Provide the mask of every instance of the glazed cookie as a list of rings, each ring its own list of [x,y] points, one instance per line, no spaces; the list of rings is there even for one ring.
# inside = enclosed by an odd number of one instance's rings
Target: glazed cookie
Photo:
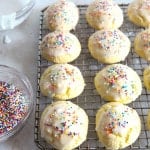
[[[88,47],[91,54],[94,58],[103,63],[105,63],[109,64],[119,62],[125,60],[130,50],[131,43],[127,36],[120,31],[121,30],[115,29],[104,29],[106,30],[101,30],[96,32],[90,36],[88,43]]]
[[[88,117],[84,110],[71,102],[67,101],[57,101],[59,102],[55,102],[47,107],[42,114],[40,121],[41,136],[50,144],[55,148],[59,150],[71,150],[83,143],[86,140],[88,128]]]
[[[134,44],[134,48],[136,53],[141,57],[148,61],[150,61],[150,29],[146,29],[146,30],[141,31],[143,32],[138,33],[136,37],[135,36]]]
[[[150,66],[146,67],[144,70],[143,77],[144,85],[146,88],[146,89],[150,91]]]
[[[118,28],[122,25],[123,21],[123,13],[121,9],[114,1],[110,0],[94,0],[88,7],[86,13],[86,17],[87,21],[91,27],[92,27],[98,30],[101,29],[114,29]]]
[[[150,0],[135,0],[129,4],[128,9],[128,16],[130,20],[131,21],[137,25],[139,26],[148,27],[150,24]]]
[[[76,59],[79,55],[81,51],[81,46],[79,41],[76,36],[68,32],[56,31],[54,31],[45,36],[42,41],[40,46],[41,52],[41,54],[43,57],[44,58],[55,63],[65,63],[70,62]]]
[[[139,135],[141,131],[141,122],[139,116],[135,110],[127,106],[117,102],[112,102],[104,105],[99,109],[96,115],[96,131],[98,135],[99,139],[100,142],[108,149],[114,150],[121,149],[122,149],[130,145],[135,142]]]
[[[44,13],[44,20],[46,25],[50,30],[55,31],[53,30],[69,31],[75,28],[78,22],[79,18],[79,11],[75,4],[73,2],[65,0],[58,0],[57,2],[52,5],[50,5]]]
[[[85,84],[84,81],[83,77],[79,69],[76,67],[69,64],[56,64],[47,68],[42,75],[40,81],[40,89],[42,94],[46,96],[54,98],[60,100],[65,100],[74,98],[78,96],[83,92]]]
[[[94,80],[95,86],[98,92],[101,96],[103,98],[108,101],[116,102],[120,102],[126,104],[131,102],[135,100],[141,94],[142,90],[142,86],[141,81],[137,73],[129,67],[125,65],[119,64],[115,64],[107,66],[97,73],[97,74]]]

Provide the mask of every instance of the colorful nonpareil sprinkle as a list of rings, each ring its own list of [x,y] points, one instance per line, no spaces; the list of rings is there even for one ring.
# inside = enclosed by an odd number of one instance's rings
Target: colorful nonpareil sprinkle
[[[92,10],[95,10],[89,14],[94,17],[97,16],[95,17],[100,16],[106,14],[111,14],[111,12],[114,7],[115,6],[117,5],[113,2],[108,0],[104,0],[100,1],[96,1],[92,4],[96,7]]]
[[[68,53],[72,53],[72,50],[74,50],[73,46],[74,40],[73,36],[72,38],[71,35],[68,34],[68,35],[62,32],[54,32],[52,33],[51,33],[45,37],[45,38],[42,42],[42,43],[41,47],[48,49],[53,49],[57,48],[55,49],[59,48],[62,49],[66,52]]]
[[[95,1],[96,5],[99,10],[106,11],[106,12],[112,9],[114,5],[115,7],[116,4],[108,0],[103,0],[101,1]]]
[[[114,86],[112,85],[116,84],[117,80],[122,79],[127,80],[127,76],[126,71],[125,72],[123,68],[118,66],[113,66],[115,67],[110,67],[107,71],[108,75],[103,77],[105,78],[104,79],[107,83],[108,84],[111,86]]]
[[[46,16],[50,24],[54,26],[59,26],[62,22],[63,23],[67,24],[74,23],[74,17],[70,16],[74,13],[72,13],[73,10],[71,9],[76,9],[76,6],[70,5],[70,3],[66,1],[61,1],[57,2],[49,7],[47,10],[47,16]],[[60,22],[61,19],[61,23]]]
[[[53,71],[52,70],[50,76],[50,80],[53,84],[54,83],[58,82],[58,79],[63,80],[67,80],[74,81],[74,78],[75,74],[78,74],[77,70],[76,72],[74,68],[68,68],[62,65],[59,66],[59,67],[55,69],[55,67]]]
[[[121,109],[118,111],[110,110],[107,112],[105,117],[107,118],[105,119],[110,121],[106,124],[105,123],[104,130],[105,130],[107,134],[113,134],[111,133],[119,131],[121,128],[125,128],[127,127],[129,123],[128,121],[129,113],[131,110],[127,107],[123,108],[125,109]],[[110,119],[107,119],[108,118]]]
[[[6,133],[16,127],[20,122],[26,115],[28,110],[28,105],[25,100],[25,98],[22,93],[22,92],[13,85],[5,82],[4,81],[0,81],[0,135]]]
[[[107,30],[109,31],[102,31],[101,34],[99,34],[95,35],[94,39],[98,42],[96,43],[99,43],[99,46],[103,48],[106,52],[112,51],[112,49],[116,49],[116,53],[120,52],[119,51],[118,49],[120,49],[126,47],[125,42],[123,42],[124,37],[122,37],[121,33],[116,30],[111,30],[113,31],[109,30],[111,31]]]
[[[79,117],[76,112],[74,108],[73,110],[73,107],[69,106],[71,107],[66,107],[66,109],[65,110],[60,108],[58,109],[54,109],[53,113],[49,115],[49,119],[46,121],[45,126],[48,127],[53,128],[51,129],[55,130],[55,138],[56,136],[58,137],[62,134],[67,134],[65,135],[72,136],[79,135],[79,131],[76,128],[76,126],[79,126],[83,124],[81,120],[79,120]]]
[[[59,67],[55,67],[54,70],[53,68],[49,76],[50,82],[49,89],[51,90],[48,92],[53,92],[51,93],[58,91],[56,90],[61,90],[58,85],[60,83],[58,82],[63,82],[64,84],[67,83],[69,87],[70,85],[70,88],[72,84],[76,81],[75,79],[75,75],[79,74],[78,73],[78,71],[77,71],[73,68],[69,68],[65,66],[61,65],[57,66]]]
[[[127,95],[132,95],[134,93],[135,89],[135,84],[133,80],[132,81],[128,75],[128,71],[129,72],[127,67],[123,66],[125,67],[118,65],[114,65],[116,66],[113,66],[106,70],[106,74],[108,75],[103,76],[105,82],[104,84],[108,86],[108,90],[107,92],[111,89],[115,90],[119,93],[123,93]]]

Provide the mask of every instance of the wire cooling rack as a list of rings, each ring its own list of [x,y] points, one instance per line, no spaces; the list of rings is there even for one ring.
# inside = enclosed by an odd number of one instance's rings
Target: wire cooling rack
[[[76,61],[70,63],[80,68],[85,80],[86,84],[85,90],[80,96],[76,98],[71,100],[73,102],[77,104],[84,109],[87,113],[89,117],[89,127],[87,139],[81,146],[76,149],[79,150],[103,150],[105,149],[98,140],[95,130],[95,115],[97,111],[101,105],[105,104],[105,102],[97,93],[94,86],[93,80],[96,74],[99,70],[105,66],[100,63],[91,57],[87,47],[87,42],[90,35],[96,31],[90,27],[87,23],[85,17],[85,13],[87,6],[78,6],[80,10],[80,19],[76,29],[73,33],[78,37],[81,43],[82,47],[82,51],[79,57]],[[150,92],[149,94],[143,86],[142,95],[134,102],[129,105],[131,107],[137,110],[138,114],[140,115],[142,126],[142,130],[140,135],[137,141],[132,145],[125,149],[127,150],[135,149],[142,150],[146,150],[150,149],[150,132],[147,132],[145,122],[148,111],[150,107]],[[42,58],[39,50],[38,61],[38,81],[37,96],[35,114],[35,128],[34,133],[35,137],[35,141],[38,147],[43,150],[53,150],[53,148],[42,139],[40,135],[40,130],[39,126],[40,118],[42,112],[46,106],[52,102],[52,100],[48,98],[41,95],[39,87],[39,83],[40,77],[43,72],[48,66],[52,65],[52,63],[47,61]],[[131,39],[132,45],[131,51],[124,63],[133,68],[140,76],[143,83],[143,79],[142,74],[143,74],[143,70],[148,64],[147,62],[137,56],[133,50],[133,42],[135,35],[143,29],[136,26],[129,22],[126,15],[127,5],[119,5],[123,9],[124,15],[124,21],[123,25],[120,29]],[[51,31],[45,28],[43,21],[43,15],[44,9],[41,13],[41,17],[39,45],[44,35]]]

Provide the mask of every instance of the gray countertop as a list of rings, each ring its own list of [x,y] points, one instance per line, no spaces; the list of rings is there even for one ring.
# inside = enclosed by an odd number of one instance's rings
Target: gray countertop
[[[11,66],[17,69],[27,75],[33,86],[35,97],[36,93],[37,69],[37,60],[38,46],[39,26],[39,22],[40,10],[42,9],[53,2],[55,0],[37,0],[34,8],[31,14],[27,20],[19,26],[14,29],[15,30],[1,32],[0,37],[0,64],[3,64]],[[35,144],[34,141],[34,109],[30,117],[21,131],[7,141],[2,143],[0,143],[0,150],[34,150],[38,149]],[[3,44],[2,39],[3,35],[7,35],[11,38],[12,42],[8,44]],[[73,1],[77,4],[88,4],[92,1],[90,0],[75,0]],[[130,1],[124,0],[118,0],[119,4],[124,2],[128,3]],[[36,96],[34,99],[36,100]]]

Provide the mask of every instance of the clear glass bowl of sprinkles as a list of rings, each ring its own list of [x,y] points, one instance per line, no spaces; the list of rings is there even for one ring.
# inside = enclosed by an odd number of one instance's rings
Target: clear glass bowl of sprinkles
[[[29,116],[32,110],[33,104],[33,91],[30,83],[27,77],[15,69],[4,65],[0,65],[0,142],[6,140],[17,132],[22,127]]]

